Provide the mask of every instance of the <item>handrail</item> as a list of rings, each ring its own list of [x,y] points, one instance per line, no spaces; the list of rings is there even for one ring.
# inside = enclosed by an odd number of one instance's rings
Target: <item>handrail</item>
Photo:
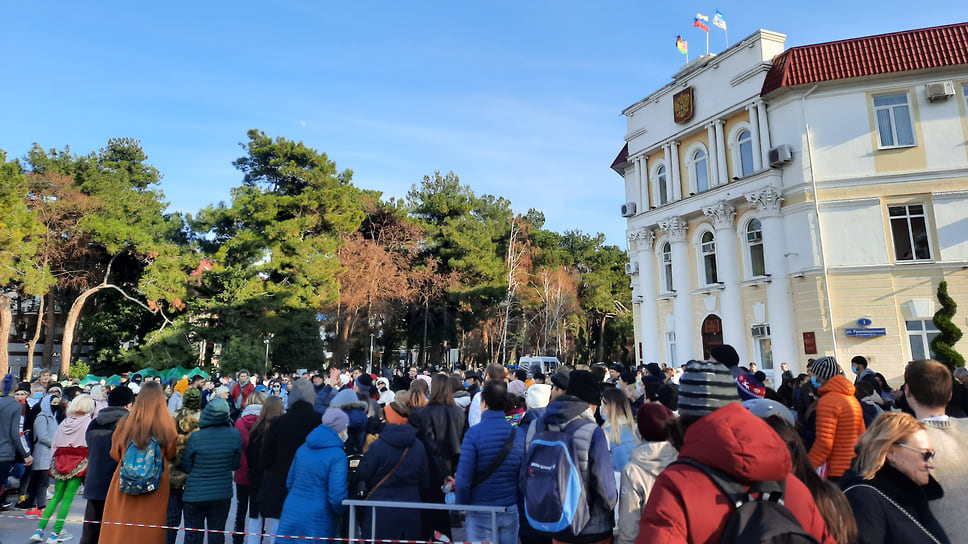
[[[356,506],[362,506],[372,508],[371,525],[371,539],[376,533],[376,508],[388,508],[430,510],[464,511],[475,512],[489,512],[491,516],[492,541],[497,543],[498,537],[496,517],[498,513],[507,512],[511,508],[517,508],[517,505],[504,506],[470,505],[448,504],[400,501],[383,501],[347,499],[341,503],[349,508],[349,532],[348,537],[351,541],[356,540]]]

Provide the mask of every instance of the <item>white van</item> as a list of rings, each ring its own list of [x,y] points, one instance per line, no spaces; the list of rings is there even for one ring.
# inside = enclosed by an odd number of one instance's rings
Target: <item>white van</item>
[[[519,358],[518,363],[518,367],[527,371],[530,378],[537,372],[539,372],[549,377],[561,364],[556,357],[536,356],[527,356]]]

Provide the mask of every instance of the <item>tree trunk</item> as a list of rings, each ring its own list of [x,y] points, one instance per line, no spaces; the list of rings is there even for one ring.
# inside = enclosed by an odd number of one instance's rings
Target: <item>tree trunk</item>
[[[604,314],[600,322],[598,343],[596,351],[597,353],[597,361],[604,361],[604,340],[605,328],[606,320],[609,314]]]
[[[9,338],[12,319],[12,314],[10,306],[11,300],[7,295],[0,294],[0,376],[5,376],[9,371]]]
[[[56,330],[56,298],[54,288],[52,288],[49,295],[50,297],[47,308],[47,323],[44,347],[42,358],[43,368],[50,369],[52,368],[54,342],[54,338]]]
[[[67,315],[64,330],[61,353],[61,365],[59,375],[62,378],[68,376],[69,369],[73,353],[73,339],[76,326],[85,302],[90,296],[99,291],[108,288],[112,288],[112,286],[107,284],[100,284],[81,293],[73,302]],[[49,342],[53,342],[53,336],[51,333]]]
[[[34,334],[27,344],[27,360],[26,375],[28,380],[31,378],[33,371],[35,346],[39,339],[43,326],[43,316],[45,309],[44,300],[45,302],[45,296],[39,296],[40,301],[37,312],[36,324]],[[54,306],[52,302],[50,306]],[[50,296],[53,297],[52,293]]]

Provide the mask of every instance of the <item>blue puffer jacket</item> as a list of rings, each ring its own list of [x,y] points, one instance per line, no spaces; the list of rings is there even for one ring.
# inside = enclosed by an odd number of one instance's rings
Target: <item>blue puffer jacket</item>
[[[508,506],[516,504],[518,495],[518,478],[523,455],[525,433],[517,432],[510,452],[496,471],[486,480],[476,487],[471,488],[474,476],[485,471],[499,453],[512,432],[512,426],[506,419],[503,411],[487,410],[482,413],[481,422],[469,428],[463,440],[456,476],[456,503],[467,504],[497,506]]]
[[[181,469],[189,475],[186,484],[183,498],[184,502],[199,502],[231,498],[233,494],[233,472],[240,467],[242,444],[240,432],[232,426],[229,414],[229,405],[225,399],[217,398],[210,401],[203,410],[199,419],[199,429],[192,433],[187,442]]]
[[[339,536],[341,515],[345,508],[341,502],[347,498],[347,474],[348,462],[340,436],[331,428],[325,425],[319,425],[308,436],[305,443],[297,450],[287,478],[288,495],[285,500],[277,532],[284,535],[331,538]],[[304,540],[276,537],[276,544],[304,544]]]

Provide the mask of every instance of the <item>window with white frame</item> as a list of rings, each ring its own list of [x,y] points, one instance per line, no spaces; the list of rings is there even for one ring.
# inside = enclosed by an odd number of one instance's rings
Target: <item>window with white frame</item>
[[[910,110],[908,93],[896,93],[898,94],[881,95],[872,97],[880,147],[885,148],[913,146],[915,142],[913,123]]]
[[[700,264],[700,269],[703,274],[702,278],[705,285],[710,285],[718,283],[718,279],[715,236],[713,232],[707,230],[701,234],[699,242]]]
[[[751,277],[762,276],[766,274],[763,244],[762,225],[759,219],[754,218],[747,223],[746,232],[746,236],[747,256],[749,268],[749,273]]]
[[[668,365],[674,367],[678,364],[676,345],[676,333],[672,331],[665,332],[666,353]]]
[[[658,166],[654,173],[656,191],[657,193],[657,204],[660,206],[668,204],[671,200],[669,193],[669,189],[668,176],[666,166],[663,164]]]
[[[667,242],[662,245],[660,250],[661,268],[661,280],[664,292],[672,292],[674,289],[671,244]]]
[[[772,344],[770,328],[768,325],[759,325],[753,327],[753,337],[754,345],[756,350],[755,357],[758,368],[769,374],[773,369],[773,365]]]
[[[889,205],[888,209],[896,261],[931,260],[931,254],[925,209],[924,204],[909,204],[905,205]]]
[[[696,193],[708,191],[710,187],[709,178],[709,166],[708,155],[705,149],[701,147],[690,152],[687,164],[689,171],[691,186]]]
[[[736,136],[735,144],[733,147],[733,155],[734,175],[737,177],[745,177],[751,175],[754,171],[752,132],[747,129],[742,129]]]
[[[941,333],[930,318],[926,320],[914,320],[906,321],[906,328],[911,349],[911,359],[914,360],[933,358],[934,354],[930,346],[931,341]]]

